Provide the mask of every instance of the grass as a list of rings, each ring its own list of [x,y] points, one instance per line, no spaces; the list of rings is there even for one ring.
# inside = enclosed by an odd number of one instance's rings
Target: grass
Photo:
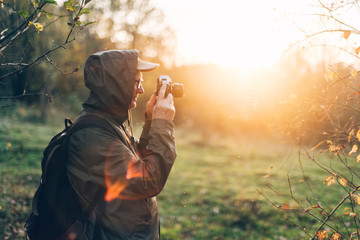
[[[301,212],[295,201],[290,198],[288,175],[291,182],[291,189],[294,197],[307,207],[320,203],[328,213],[348,193],[338,183],[328,188],[323,182],[328,173],[309,160],[307,156],[301,154],[302,171],[296,149],[289,147],[277,139],[264,139],[239,136],[226,137],[215,134],[208,136],[184,129],[176,129],[178,156],[165,188],[158,197],[161,225],[161,239],[310,239],[301,229],[305,228],[312,236],[319,224],[315,219]],[[43,150],[53,135],[62,129],[61,125],[56,126],[14,122],[4,118],[0,123],[0,239],[22,239],[24,235],[23,226],[30,211],[32,198],[40,177],[40,163]],[[344,171],[344,167],[331,155],[324,153],[315,156],[318,162],[327,166],[332,159],[332,167]],[[342,206],[334,221],[344,221],[350,232],[354,227],[348,215],[343,215],[345,206]],[[316,208],[313,213],[324,220],[323,215]],[[273,204],[281,205],[283,210],[276,208]],[[339,230],[345,230],[340,225]],[[330,228],[325,226],[326,231]]]

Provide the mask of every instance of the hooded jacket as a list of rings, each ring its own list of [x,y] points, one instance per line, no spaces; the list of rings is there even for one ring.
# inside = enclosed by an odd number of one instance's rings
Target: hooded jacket
[[[159,221],[157,205],[155,196],[163,189],[176,157],[175,144],[173,134],[173,123],[163,119],[146,120],[139,142],[133,142],[124,124],[128,117],[128,111],[132,98],[137,64],[138,54],[137,50],[110,50],[91,55],[86,62],[84,70],[85,84],[90,90],[89,96],[83,104],[83,109],[79,117],[86,115],[97,115],[107,120],[117,132],[116,136],[102,128],[85,128],[73,134],[69,140],[67,172],[71,184],[77,194],[83,209],[87,209],[92,200],[96,198],[95,194],[100,187],[106,190],[104,198],[97,206],[85,224],[83,239],[159,239]]]

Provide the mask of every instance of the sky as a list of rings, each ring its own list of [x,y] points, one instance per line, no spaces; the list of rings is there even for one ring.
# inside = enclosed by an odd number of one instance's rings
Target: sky
[[[155,4],[164,11],[166,19],[176,32],[178,37],[177,64],[212,63],[230,67],[236,67],[240,69],[253,69],[270,66],[280,58],[282,53],[291,44],[304,37],[303,33],[296,29],[292,21],[300,17],[300,13],[308,12],[312,9],[309,4],[317,1],[304,0],[300,1],[296,0],[261,0],[255,1],[233,0],[223,0],[219,1],[211,0],[183,0],[179,1],[171,0],[154,0]]]

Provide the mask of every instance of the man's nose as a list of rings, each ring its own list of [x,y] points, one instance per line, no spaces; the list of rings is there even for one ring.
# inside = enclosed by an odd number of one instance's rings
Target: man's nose
[[[145,91],[142,85],[141,84],[140,88],[137,89],[137,93],[139,94],[143,94]]]

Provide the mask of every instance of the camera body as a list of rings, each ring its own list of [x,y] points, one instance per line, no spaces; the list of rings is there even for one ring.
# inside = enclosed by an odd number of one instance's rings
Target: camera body
[[[158,93],[162,85],[166,85],[166,88],[165,97],[170,93],[172,94],[174,98],[179,98],[183,96],[183,84],[177,83],[171,83],[172,81],[170,77],[166,75],[160,75],[157,81],[157,88],[156,95],[158,95]]]

